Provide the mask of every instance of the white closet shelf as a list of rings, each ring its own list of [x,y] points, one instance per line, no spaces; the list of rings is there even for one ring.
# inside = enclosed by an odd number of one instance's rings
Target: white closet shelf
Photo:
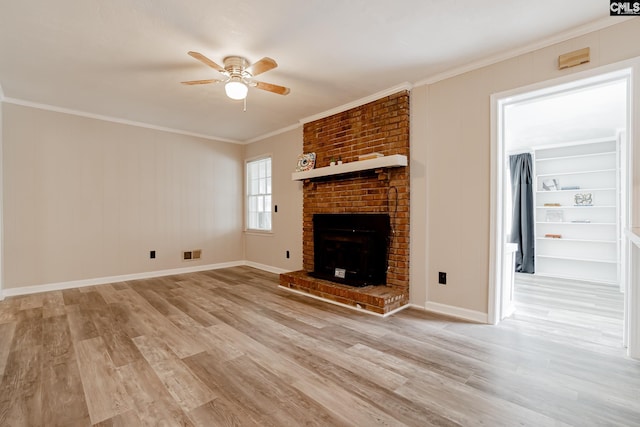
[[[537,258],[556,259],[568,261],[589,262],[601,263],[606,264],[617,264],[617,260],[610,260],[594,259],[575,257],[566,257],[549,255],[537,254],[536,255]]]
[[[540,277],[545,277],[558,278],[565,279],[576,280],[576,276],[558,274],[537,272],[533,275]],[[618,284],[618,282],[614,280],[593,279],[589,278],[587,279],[581,278],[577,280],[579,280],[588,282],[610,284]]]
[[[616,191],[617,189],[612,187],[610,188],[582,188],[578,189],[560,190],[536,190],[537,195],[538,194],[543,194],[564,193],[587,192],[606,191]]]
[[[537,175],[538,178],[553,177],[561,176],[578,175],[598,173],[605,173],[616,172],[616,169],[601,169],[599,170],[591,170],[571,172],[566,172],[547,174],[543,174]]]
[[[587,225],[587,226],[596,225],[615,226],[618,224],[614,223],[608,223],[586,222],[569,222],[571,221],[563,222],[555,222],[539,221],[535,223],[539,225],[541,224],[545,224],[566,225],[580,225],[582,226]]]
[[[338,165],[318,168],[307,171],[297,172],[292,173],[292,180],[297,181],[328,176],[343,174],[368,170],[383,168],[403,167],[408,165],[408,158],[404,155],[397,154],[366,160],[356,161],[345,163]]]
[[[536,240],[556,241],[561,242],[559,241],[568,242],[591,243],[616,244],[618,243],[614,240],[599,240],[579,239],[559,238],[537,237],[536,236]]]
[[[582,158],[596,157],[601,156],[614,155],[617,153],[614,151],[605,152],[586,154],[578,155],[564,156],[545,158],[540,159],[536,159],[537,162],[551,161],[558,160],[566,160]]]
[[[536,206],[536,208],[541,209],[561,210],[564,209],[584,209],[605,208],[616,208],[616,206],[612,205],[586,205],[582,206],[578,205],[563,205],[559,206]]]

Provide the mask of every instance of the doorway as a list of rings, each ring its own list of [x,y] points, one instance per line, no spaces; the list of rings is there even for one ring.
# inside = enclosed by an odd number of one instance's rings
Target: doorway
[[[589,282],[608,285],[607,291],[615,286],[626,296],[629,266],[623,230],[630,225],[631,197],[629,147],[632,67],[579,79],[575,77],[569,81],[513,91],[492,96],[494,112],[492,175],[492,239],[492,275],[490,283],[489,320],[494,324],[513,314],[517,297],[516,282],[524,282],[523,289],[533,289],[550,281],[557,281],[549,289],[557,290],[560,282],[569,284],[568,288],[578,289],[574,283]],[[511,196],[508,157],[528,152],[531,156],[533,204],[531,210],[536,269],[534,274],[513,274],[514,253],[510,252]],[[624,317],[626,333],[628,316],[621,301],[620,328]]]

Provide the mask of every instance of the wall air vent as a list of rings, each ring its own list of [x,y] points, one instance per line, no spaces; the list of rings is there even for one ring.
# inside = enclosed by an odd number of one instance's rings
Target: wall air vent
[[[200,249],[194,249],[196,250],[184,251],[183,252],[183,260],[186,261],[197,260],[201,259],[202,250]]]

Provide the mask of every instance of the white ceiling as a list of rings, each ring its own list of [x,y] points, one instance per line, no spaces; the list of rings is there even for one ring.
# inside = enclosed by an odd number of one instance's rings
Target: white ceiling
[[[616,80],[598,82],[599,77],[590,85],[560,91],[509,105],[505,109],[505,142],[507,151],[520,151],[533,149],[548,145],[615,136],[617,131],[627,129],[627,82],[619,75]],[[554,89],[545,89],[547,92]]]
[[[241,142],[297,124],[299,120],[363,98],[405,82],[416,83],[452,69],[531,44],[595,22],[608,22],[608,3],[602,0],[363,0],[186,0],[0,0],[0,86],[7,100],[15,99]],[[179,81],[216,78],[220,75],[187,55],[190,50],[201,52],[219,64],[228,55],[242,55],[252,63],[265,56],[273,57],[280,65],[257,79],[290,87],[292,92],[286,97],[250,88],[246,113],[242,111],[242,102],[228,99],[221,85],[184,86]]]

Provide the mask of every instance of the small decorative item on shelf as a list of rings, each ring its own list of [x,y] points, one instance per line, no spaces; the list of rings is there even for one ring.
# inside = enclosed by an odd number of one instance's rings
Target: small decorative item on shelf
[[[372,159],[376,159],[385,156],[381,153],[374,152],[372,153],[361,155],[359,155],[358,158],[359,161]]]
[[[341,156],[339,156],[337,161],[337,165],[341,165],[343,162],[341,158]]]
[[[308,171],[314,168],[315,165],[316,155],[313,151],[312,153],[305,153],[298,156],[296,168],[296,172]]]
[[[543,181],[542,186],[543,190],[548,191],[558,191],[560,187],[559,188],[559,183],[557,179],[553,178],[555,179],[548,179]]]
[[[331,157],[330,162],[330,166],[334,166],[336,165],[336,161],[334,157]]]
[[[561,234],[557,234],[547,233],[546,235],[545,233],[545,238],[561,239],[560,238],[562,237]]]
[[[577,193],[574,198],[575,204],[577,206],[593,206],[592,193]]]
[[[552,210],[548,210],[546,213],[546,221],[549,222],[564,222],[564,214],[563,210],[560,210],[554,209]]]
[[[547,207],[559,207],[562,205],[559,203],[545,203],[544,206]]]

